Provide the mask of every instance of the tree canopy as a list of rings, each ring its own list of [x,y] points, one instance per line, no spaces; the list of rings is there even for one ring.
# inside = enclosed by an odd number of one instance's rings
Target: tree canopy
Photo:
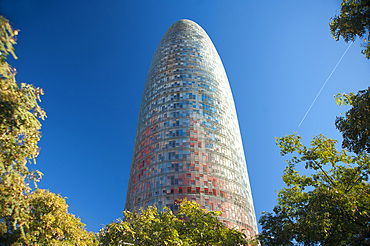
[[[342,133],[343,137],[342,147],[359,154],[364,151],[370,154],[370,86],[368,89],[359,91],[355,96],[353,93],[341,95],[340,93],[336,98],[340,98],[339,103],[344,102],[345,104],[349,104],[353,107],[346,112],[344,117],[342,116],[336,118],[335,124],[338,130]]]
[[[272,213],[265,212],[259,221],[262,226],[262,230],[258,237],[262,245],[370,245],[370,185],[368,180],[370,173],[370,86],[367,90],[359,91],[356,96],[352,93],[348,94],[339,94],[335,97],[338,105],[348,104],[353,107],[346,112],[344,117],[337,117],[335,124],[337,128],[343,135],[342,149],[337,150],[335,146],[338,141],[326,137],[321,135],[314,137],[308,147],[301,143],[301,137],[295,134],[275,139],[282,156],[289,156],[283,177],[286,186],[278,194],[278,203],[274,208]],[[370,28],[370,0],[343,0],[340,15],[334,17],[330,25],[332,35],[337,41],[341,36],[346,42],[354,41],[356,37],[363,39],[365,48],[362,52],[369,60],[370,56],[369,32]],[[302,174],[297,170],[301,170]]]
[[[351,155],[345,150],[337,150],[334,145],[338,142],[321,135],[314,137],[311,143],[311,147],[307,147],[301,143],[300,136],[293,134],[277,139],[277,143],[280,148],[282,155],[293,155],[287,162],[283,180],[286,185],[278,194],[278,203],[272,213],[264,213],[260,220],[262,231],[259,235],[262,245],[365,245],[370,244],[370,186],[368,182],[370,167],[370,158],[368,154]],[[303,165],[307,170],[307,174],[301,174],[296,170],[296,165]]]
[[[40,131],[41,125],[39,118],[44,119],[45,113],[38,104],[40,97],[44,92],[40,89],[28,84],[22,83],[19,87],[15,79],[16,69],[11,67],[6,61],[7,56],[11,54],[16,58],[13,45],[16,44],[16,37],[18,30],[13,30],[8,21],[5,17],[0,16],[0,79],[1,86],[0,97],[0,241],[11,243],[19,237],[24,237],[24,228],[28,226],[27,201],[24,196],[31,190],[25,180],[38,181],[42,174],[36,171],[30,172],[26,164],[30,162],[35,162],[39,149],[37,144],[40,139]]]
[[[178,212],[174,215],[170,209],[166,208],[161,212],[154,206],[134,212],[125,211],[123,218],[109,224],[99,232],[99,240],[104,245],[171,245],[220,245],[224,246],[245,245],[249,245],[245,235],[237,229],[230,229],[216,217],[220,215],[220,212],[213,211],[207,212],[194,202],[185,201],[180,203]]]
[[[338,41],[341,36],[346,42],[350,41],[354,41],[358,37],[364,40],[363,44],[365,48],[362,52],[368,60],[370,57],[370,44],[369,40],[370,36],[370,0],[343,0],[341,6],[341,10],[339,15],[335,16],[332,20],[330,24],[331,33],[333,37]]]
[[[6,60],[9,53],[16,59],[14,47],[18,30],[13,30],[8,20],[0,15],[0,146],[0,245],[94,245],[96,239],[94,234],[85,231],[84,226],[74,215],[68,213],[67,205],[65,199],[48,191],[38,190],[36,183],[41,179],[42,173],[38,171],[32,171],[28,168],[28,164],[35,164],[39,151],[38,143],[41,137],[41,124],[39,120],[47,117],[44,111],[39,105],[40,97],[43,93],[42,89],[26,83],[18,84],[15,79],[16,69],[10,66]],[[29,182],[34,182],[36,188],[32,193]]]
[[[68,206],[64,197],[62,197],[46,190],[37,189],[28,196],[30,211],[29,226],[25,231],[26,233],[27,243],[33,245],[79,245],[84,246],[97,245],[97,241],[95,236],[92,232],[88,232],[84,229],[85,225],[77,218],[72,214],[68,213]]]

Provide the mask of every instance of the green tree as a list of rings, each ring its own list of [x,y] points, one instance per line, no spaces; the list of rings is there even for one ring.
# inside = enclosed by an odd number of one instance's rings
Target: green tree
[[[84,226],[74,215],[68,213],[68,207],[64,198],[47,191],[38,190],[36,184],[41,178],[41,171],[29,171],[28,164],[36,163],[35,159],[39,153],[38,142],[41,136],[40,130],[41,126],[39,119],[43,119],[47,116],[38,104],[43,93],[41,89],[25,83],[18,85],[15,78],[16,74],[16,69],[10,66],[6,60],[9,53],[16,59],[13,46],[16,42],[17,30],[13,30],[8,20],[0,15],[0,139],[0,245],[94,245],[96,239],[94,235],[85,231]],[[36,190],[32,192],[28,182],[34,182]]]
[[[230,245],[248,245],[248,242],[244,234],[236,229],[230,229],[223,223],[219,221],[217,217],[221,213],[216,211],[207,212],[199,207],[198,203],[186,201],[180,203],[178,212],[174,215],[170,209],[165,208],[163,212],[159,212],[155,206],[145,209],[141,209],[137,212],[125,211],[123,218],[109,224],[99,232],[99,239],[102,245],[190,245],[221,245],[225,246]]]
[[[65,198],[45,190],[37,189],[28,196],[29,203],[30,207],[29,226],[25,231],[28,246],[29,245],[82,245],[80,246],[89,245],[98,245],[95,235],[86,231],[82,222],[72,214],[68,213],[68,207]]]
[[[370,86],[368,89],[360,91],[355,95],[353,93],[347,94],[341,95],[343,94],[337,94],[337,103],[341,105],[342,103],[346,104],[350,104],[352,108],[346,112],[344,117],[337,117],[335,123],[338,130],[342,133],[343,137],[342,147],[359,154],[364,151],[370,154]]]
[[[102,245],[120,245],[124,244],[133,245],[183,245],[178,232],[175,228],[175,218],[170,209],[165,208],[163,213],[159,212],[156,207],[148,207],[148,209],[140,209],[140,211],[133,213],[124,210],[124,218],[111,223],[104,227],[99,233],[99,240]]]
[[[39,149],[37,144],[40,138],[40,131],[41,125],[38,118],[45,118],[45,113],[38,104],[40,97],[43,93],[41,89],[28,84],[22,83],[19,87],[15,79],[16,69],[11,67],[6,61],[7,55],[12,54],[16,59],[13,46],[16,42],[16,37],[18,30],[13,31],[8,21],[4,17],[0,16],[0,83],[1,88],[0,95],[0,241],[10,245],[20,237],[24,237],[24,228],[28,227],[28,220],[27,201],[25,197],[31,189],[26,183],[27,179],[35,182],[40,179],[41,173],[36,171],[30,172],[27,166],[27,162],[34,162],[39,152]]]
[[[365,48],[362,52],[368,60],[370,57],[370,44],[369,40],[370,36],[370,0],[343,0],[341,7],[341,11],[339,15],[334,17],[330,25],[331,33],[334,38],[338,41],[341,36],[346,42],[350,41],[354,41],[358,37],[364,39],[364,44],[363,44]]]
[[[370,245],[370,186],[368,182],[370,167],[370,159],[368,154],[351,155],[345,150],[340,150],[335,149],[336,140],[329,139],[321,135],[314,137],[311,143],[311,147],[307,147],[302,144],[299,136],[295,134],[276,139],[282,155],[291,155],[283,176],[283,180],[286,185],[278,194],[278,203],[272,213],[264,213],[260,220],[262,228],[259,238],[263,245]],[[303,165],[309,174],[302,175],[296,169],[296,165]]]

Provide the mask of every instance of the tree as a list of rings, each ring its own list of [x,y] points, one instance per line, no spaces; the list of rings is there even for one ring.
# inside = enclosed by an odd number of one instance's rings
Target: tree
[[[38,141],[41,137],[41,124],[39,120],[47,117],[44,111],[38,104],[43,93],[41,89],[25,83],[17,84],[15,77],[16,69],[11,67],[6,61],[8,55],[10,54],[17,60],[13,47],[16,43],[17,30],[13,30],[8,20],[0,15],[0,140],[0,245],[95,245],[95,236],[85,231],[84,226],[74,215],[68,213],[67,206],[65,199],[50,192],[37,189],[36,183],[41,179],[42,173],[38,171],[29,171],[28,164],[36,163],[35,159],[39,153]],[[34,182],[36,190],[32,192],[28,182]]]
[[[24,238],[24,228],[28,227],[28,220],[27,203],[25,196],[30,191],[30,187],[26,183],[26,179],[35,182],[39,180],[41,176],[40,172],[36,171],[30,172],[27,166],[27,162],[34,162],[39,152],[39,149],[37,144],[40,138],[40,131],[41,125],[38,119],[40,118],[44,119],[45,113],[38,104],[40,97],[44,92],[40,89],[28,84],[22,83],[19,87],[15,79],[16,69],[11,67],[6,61],[7,55],[12,54],[16,59],[13,46],[16,42],[16,37],[18,30],[13,31],[8,21],[4,17],[0,16],[0,81],[1,85],[0,98],[0,241],[11,244],[19,237]]]
[[[335,148],[336,140],[329,139],[322,135],[314,137],[309,148],[302,144],[300,136],[293,134],[277,139],[277,143],[280,148],[282,155],[293,155],[287,162],[283,180],[286,185],[278,194],[278,203],[272,213],[264,213],[260,220],[262,228],[259,238],[263,245],[370,245],[370,186],[368,181],[370,169],[370,156],[364,153],[357,155],[349,155],[346,150],[339,151]],[[295,169],[298,164],[303,164],[309,174],[302,175]]]
[[[340,104],[349,104],[353,107],[345,113],[345,117],[337,117],[335,123],[337,129],[342,133],[343,137],[342,147],[359,154],[364,151],[370,154],[370,87],[366,90],[359,91],[355,96],[353,93],[347,94],[341,95],[343,94],[337,94],[337,103]]]
[[[138,212],[132,213],[128,211],[124,211],[124,218],[111,223],[106,226],[99,233],[99,241],[104,245],[121,245],[125,244],[132,245],[183,245],[178,232],[175,228],[175,218],[170,209],[165,208],[163,213],[159,212],[156,207],[148,207],[148,209],[142,209]]]
[[[68,206],[65,199],[60,196],[45,190],[37,189],[28,196],[30,207],[29,227],[25,231],[28,245],[79,245],[84,246],[98,245],[95,235],[86,231],[82,222],[72,214],[68,213]]]
[[[335,149],[336,140],[329,139],[322,135],[314,137],[311,143],[311,147],[307,147],[301,143],[301,137],[295,134],[276,139],[276,143],[280,148],[282,156],[288,155],[292,157],[287,162],[282,181],[287,185],[278,194],[278,203],[274,208],[272,213],[265,212],[259,221],[262,226],[262,231],[258,237],[263,245],[370,245],[370,186],[368,181],[370,172],[370,158],[369,154],[370,144],[370,88],[356,94],[340,94],[336,96],[337,104],[349,104],[353,107],[345,113],[345,117],[337,117],[336,126],[343,134],[343,139],[342,147],[354,152],[356,155],[350,155],[346,149],[340,150]],[[365,48],[362,52],[369,60],[370,54],[369,32],[370,28],[370,0],[343,0],[340,15],[333,18],[330,24],[331,33],[337,41],[341,36],[346,42],[353,41],[358,37],[364,39]],[[300,174],[296,168],[304,163],[305,174]]]
[[[217,217],[221,213],[216,211],[207,212],[199,207],[198,203],[186,201],[180,203],[178,212],[174,215],[170,209],[165,208],[163,212],[159,212],[155,206],[144,209],[143,208],[136,212],[124,211],[124,218],[111,223],[101,230],[98,235],[100,242],[104,245],[199,245],[221,245],[225,246],[230,245],[249,245],[244,234],[236,229],[230,229],[223,223],[219,221]]]
[[[341,6],[341,10],[340,15],[334,17],[330,25],[331,33],[334,38],[338,41],[341,36],[346,42],[350,41],[354,41],[357,37],[364,38],[364,46],[365,48],[362,52],[368,60],[370,57],[370,44],[369,40],[370,36],[370,0],[343,0]]]

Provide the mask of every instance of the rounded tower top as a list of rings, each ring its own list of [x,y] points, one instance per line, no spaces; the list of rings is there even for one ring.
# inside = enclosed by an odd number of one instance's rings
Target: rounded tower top
[[[149,70],[147,78],[151,78],[152,73],[158,71],[156,67],[158,63],[165,55],[165,53],[178,56],[179,52],[183,53],[182,46],[189,46],[190,43],[196,46],[195,48],[198,55],[197,59],[203,60],[200,62],[212,61],[213,64],[217,64],[218,69],[220,70],[216,73],[220,73],[220,77],[224,77],[225,80],[228,80],[220,57],[212,41],[204,29],[200,25],[193,21],[188,19],[181,19],[173,24],[168,28],[166,32],[163,36],[157,48],[152,60]]]
[[[195,34],[197,33],[202,35],[200,36],[204,36],[208,38],[209,40],[209,37],[205,31],[200,25],[193,21],[188,19],[182,19],[171,25],[171,26],[167,31],[163,37],[173,34],[173,32],[187,33],[191,33]]]
[[[182,19],[178,21],[173,24],[172,26],[193,26],[195,25],[201,28],[200,25],[193,21],[188,19]]]
[[[203,28],[200,25],[193,21],[188,19],[181,19],[170,26],[170,27],[166,32],[163,37],[162,40],[166,39],[170,36],[178,34],[183,34],[181,35],[188,34],[199,34],[202,36],[209,38],[207,34]]]

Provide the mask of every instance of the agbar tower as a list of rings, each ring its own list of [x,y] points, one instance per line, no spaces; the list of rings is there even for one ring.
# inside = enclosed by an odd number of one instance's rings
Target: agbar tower
[[[221,219],[231,227],[237,226],[241,229],[246,229],[249,237],[257,234],[257,226],[244,153],[232,92],[221,60],[212,42],[205,31],[197,24],[189,20],[180,20],[172,25],[166,32],[156,50],[151,63],[144,88],[138,122],[125,209],[130,210],[149,205],[155,205],[160,209],[166,206],[177,212],[177,201],[185,198],[195,201],[208,210],[222,210]]]

